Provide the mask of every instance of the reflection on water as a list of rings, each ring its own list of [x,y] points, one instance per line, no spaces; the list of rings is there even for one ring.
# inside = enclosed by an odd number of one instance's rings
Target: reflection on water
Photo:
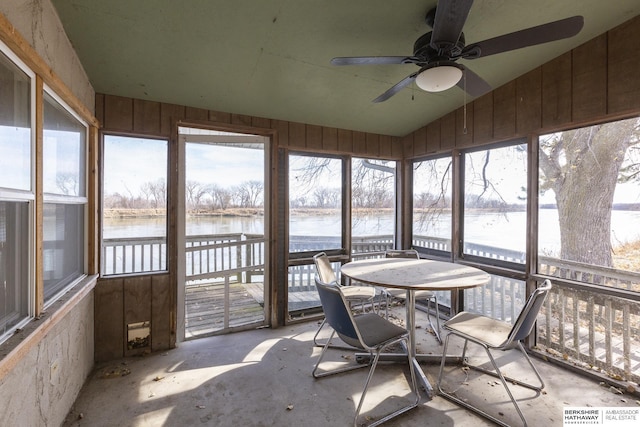
[[[187,235],[196,235],[215,234],[236,233],[263,234],[264,230],[264,217],[217,217],[189,217],[187,220]],[[112,238],[139,237],[162,237],[166,235],[166,221],[163,216],[153,218],[106,218],[104,221],[103,234],[105,239]]]

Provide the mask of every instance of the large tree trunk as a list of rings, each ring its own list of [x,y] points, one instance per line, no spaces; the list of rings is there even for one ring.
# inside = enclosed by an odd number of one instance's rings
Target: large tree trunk
[[[542,152],[540,164],[546,176],[548,187],[554,189],[558,209],[561,241],[561,259],[569,260],[608,267],[612,267],[611,226],[611,212],[618,175],[628,147],[635,122],[616,122],[597,126],[564,132],[551,148]]]

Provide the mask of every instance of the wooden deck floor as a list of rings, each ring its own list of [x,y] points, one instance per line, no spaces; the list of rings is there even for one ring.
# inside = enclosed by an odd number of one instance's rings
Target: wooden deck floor
[[[191,338],[208,335],[226,329],[245,325],[262,323],[264,319],[263,297],[257,299],[243,284],[233,283],[229,285],[228,319],[225,323],[225,285],[221,283],[201,283],[187,285],[185,295],[185,338]]]
[[[187,339],[219,332],[225,329],[254,324],[258,325],[264,322],[264,288],[263,283],[230,283],[229,288],[229,303],[228,324],[225,326],[225,296],[224,283],[201,282],[187,285],[185,293],[185,335]],[[307,292],[289,293],[289,310],[295,310],[318,306],[319,301],[317,292]]]

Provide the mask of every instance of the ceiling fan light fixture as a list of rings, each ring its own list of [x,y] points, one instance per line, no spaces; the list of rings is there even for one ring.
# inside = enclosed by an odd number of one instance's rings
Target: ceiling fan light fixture
[[[462,76],[462,67],[452,62],[448,62],[444,63],[437,63],[422,70],[415,78],[416,85],[421,89],[428,92],[440,92],[448,89],[456,85],[460,80]]]

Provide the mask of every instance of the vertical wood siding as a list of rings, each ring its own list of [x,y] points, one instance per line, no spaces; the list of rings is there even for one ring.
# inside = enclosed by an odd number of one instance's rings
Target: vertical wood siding
[[[403,139],[405,157],[416,157],[489,143],[523,137],[547,131],[577,127],[587,123],[611,120],[640,112],[640,79],[638,73],[640,64],[640,16],[600,36],[498,88],[468,104],[466,108],[467,133],[463,134],[464,118],[463,107],[415,131]],[[426,130],[427,145],[423,143]],[[455,132],[450,131],[453,125]]]

